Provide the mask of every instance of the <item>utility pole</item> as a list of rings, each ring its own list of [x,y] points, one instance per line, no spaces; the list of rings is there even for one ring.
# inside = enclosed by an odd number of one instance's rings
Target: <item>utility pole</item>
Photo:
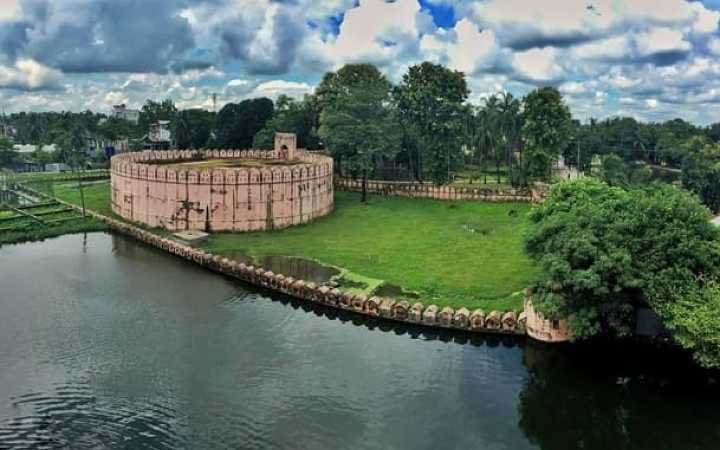
[[[577,158],[576,163],[577,161],[577,166],[578,176],[579,176],[581,168],[580,152],[579,137],[576,142],[577,148]]]

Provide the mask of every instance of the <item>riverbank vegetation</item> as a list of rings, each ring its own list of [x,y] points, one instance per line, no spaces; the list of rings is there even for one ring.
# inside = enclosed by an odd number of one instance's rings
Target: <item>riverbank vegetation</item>
[[[659,316],[681,344],[693,351],[698,361],[708,366],[720,367],[720,306],[716,281],[720,275],[720,229],[710,222],[710,212],[690,193],[674,186],[658,184],[647,187],[630,189],[610,186],[604,182],[589,178],[555,185],[548,200],[532,209],[525,249],[544,269],[541,279],[534,287],[534,303],[542,313],[551,318],[570,317],[570,326],[575,337],[580,339],[600,335],[628,336],[634,333],[636,308],[649,305]]]
[[[110,228],[100,221],[88,216],[84,216],[78,211],[56,201],[45,201],[38,199],[35,203],[26,201],[21,204],[16,203],[0,205],[0,245],[38,240],[73,233],[106,230]]]

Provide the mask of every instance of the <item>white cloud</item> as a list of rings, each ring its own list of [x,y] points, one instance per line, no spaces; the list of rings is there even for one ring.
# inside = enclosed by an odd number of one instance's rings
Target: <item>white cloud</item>
[[[480,31],[475,24],[466,19],[462,19],[455,25],[455,32],[457,37],[455,42],[448,47],[448,54],[449,64],[451,68],[469,73],[473,72],[477,67],[482,67],[485,62],[492,57],[493,53],[497,51],[497,47],[494,32],[491,30]]]
[[[18,0],[0,0],[0,20],[13,18],[17,16],[19,8]]]
[[[249,85],[250,81],[243,79],[231,79],[227,84],[228,87],[238,87],[245,86]]]
[[[29,90],[33,90],[53,88],[58,86],[62,76],[61,72],[43,65],[32,59],[18,59],[13,66],[0,66],[0,87]]]
[[[682,51],[689,51],[692,45],[686,40],[682,32],[673,29],[665,28],[655,28],[646,32],[638,34],[636,38],[637,45],[639,52],[643,55],[650,55],[663,52]]]
[[[547,47],[542,49],[533,49],[522,52],[515,53],[513,57],[513,65],[520,76],[532,81],[547,82],[555,80],[562,76],[563,70],[556,61],[557,51],[553,48]]]
[[[282,94],[297,97],[312,91],[312,86],[306,83],[281,80],[273,80],[260,83],[252,92],[252,96],[265,96],[275,98]]]

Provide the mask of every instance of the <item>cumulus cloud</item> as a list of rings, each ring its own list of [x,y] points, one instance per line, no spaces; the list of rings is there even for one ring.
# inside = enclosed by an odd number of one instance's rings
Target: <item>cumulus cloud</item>
[[[507,91],[519,96],[540,85],[558,85],[578,117],[601,116],[626,111],[653,118],[676,114],[706,121],[719,120],[711,114],[720,110],[720,37],[718,3],[680,0],[592,0],[584,3],[564,0],[485,0],[479,3],[462,0],[290,0],[18,0],[0,0],[0,100],[10,108],[107,108],[111,103],[123,102],[138,106],[148,98],[172,98],[182,107],[210,107],[213,92],[219,95],[219,105],[253,96],[302,95],[311,91],[324,72],[352,62],[372,62],[396,82],[409,66],[428,59],[467,73],[472,101],[479,102],[492,93]],[[453,20],[437,27],[429,3],[453,9]]]
[[[513,65],[519,77],[529,81],[545,83],[552,82],[559,79],[563,75],[563,70],[557,61],[557,50],[551,47],[547,47],[540,49],[535,48],[521,52],[516,53],[513,57]]]
[[[113,0],[65,0],[61,2],[46,0],[26,0],[21,4],[21,16],[4,24],[15,32],[0,34],[0,47],[8,57],[28,57],[65,72],[87,73],[92,72],[165,72],[170,64],[182,58],[183,53],[193,47],[193,37],[187,21],[178,15],[178,3],[161,0],[128,0],[121,2]]]
[[[0,66],[0,88],[7,88],[32,91],[57,88],[62,77],[61,72],[43,65],[31,59],[21,59],[16,61],[13,66]]]

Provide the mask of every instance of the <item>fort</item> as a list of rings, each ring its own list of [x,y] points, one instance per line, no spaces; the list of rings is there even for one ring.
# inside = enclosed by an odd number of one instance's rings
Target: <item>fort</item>
[[[120,154],[111,159],[111,199],[113,211],[125,219],[153,227],[160,227],[171,231],[192,230],[217,231],[246,231],[278,229],[309,222],[333,211],[333,158],[297,148],[295,134],[276,133],[274,150],[212,150],[200,151],[184,150],[150,151]]]

